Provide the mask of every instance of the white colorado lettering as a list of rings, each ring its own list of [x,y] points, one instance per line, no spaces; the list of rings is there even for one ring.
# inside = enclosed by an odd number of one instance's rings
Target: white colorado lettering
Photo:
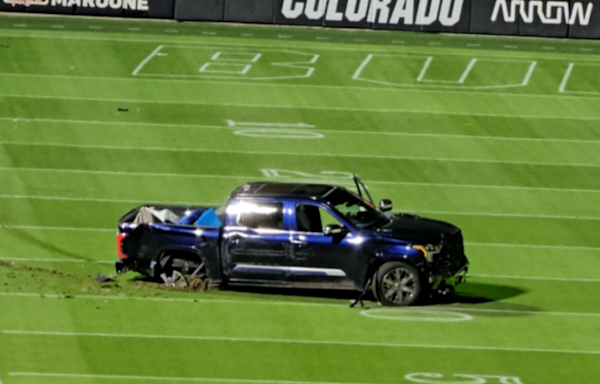
[[[291,19],[295,19],[299,17],[304,11],[304,3],[300,2],[297,2],[294,4],[294,0],[284,0],[282,7],[282,13],[286,18]],[[294,6],[292,9],[293,4]]]
[[[313,20],[317,20],[322,18],[325,14],[327,4],[327,0],[307,0],[305,8],[305,14],[308,19]]]
[[[343,13],[338,11],[337,10],[338,4],[338,0],[329,0],[328,7],[327,6],[326,20],[331,21],[342,21],[343,17]]]
[[[397,0],[394,10],[390,19],[390,24],[398,24],[400,19],[403,19],[405,25],[413,25],[414,5],[414,0]]]
[[[437,20],[439,10],[440,6],[440,0],[421,0],[417,11],[416,20],[416,25],[430,25]],[[429,10],[427,8],[429,4]]]
[[[463,4],[463,0],[443,0],[439,16],[439,20],[442,25],[449,27],[457,24],[460,20],[461,13]]]
[[[363,20],[366,16],[369,4],[369,0],[348,0],[345,15],[348,20],[352,22],[359,22]],[[358,5],[358,10],[357,7],[357,2],[359,2]]]
[[[122,0],[109,0],[109,7],[113,9],[118,9],[122,8]]]
[[[367,21],[370,22],[376,22],[377,15],[379,13],[379,18],[377,21],[380,24],[387,24],[389,16],[389,5],[391,2],[391,0],[372,0],[368,18]]]

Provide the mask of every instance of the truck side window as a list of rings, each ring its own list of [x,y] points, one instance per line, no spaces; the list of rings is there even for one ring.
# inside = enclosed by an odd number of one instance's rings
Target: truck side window
[[[296,225],[298,231],[302,232],[323,233],[325,225],[333,224],[342,225],[337,219],[324,209],[311,205],[298,204],[296,208]]]
[[[254,229],[284,229],[283,220],[283,203],[254,203],[250,204],[245,203],[238,205],[239,209],[237,220],[239,225]]]

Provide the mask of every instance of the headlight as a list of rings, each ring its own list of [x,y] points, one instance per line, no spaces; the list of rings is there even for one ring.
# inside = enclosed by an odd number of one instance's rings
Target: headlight
[[[427,244],[425,245],[412,245],[411,248],[421,251],[426,259],[429,261],[432,261],[432,256],[440,252],[441,248],[441,245],[437,244]]]

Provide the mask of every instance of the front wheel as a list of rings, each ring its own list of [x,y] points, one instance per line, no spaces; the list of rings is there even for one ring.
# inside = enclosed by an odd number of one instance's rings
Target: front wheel
[[[418,301],[423,290],[422,288],[420,276],[416,268],[408,264],[401,262],[387,262],[380,267],[376,274],[376,285],[375,289],[377,298],[383,305],[390,306],[410,306]]]

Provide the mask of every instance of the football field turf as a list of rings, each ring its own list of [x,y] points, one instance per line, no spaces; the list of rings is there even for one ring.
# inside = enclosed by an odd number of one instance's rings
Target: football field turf
[[[0,19],[0,378],[2,384],[166,383],[297,384],[503,383],[508,384],[599,383],[600,362],[600,46],[598,42],[227,25],[2,15]],[[136,280],[137,274],[122,275],[117,282],[99,285],[91,276],[114,273],[116,221],[128,210],[143,203],[221,204],[234,187],[249,181],[317,181],[351,186],[350,174],[359,174],[375,198],[392,198],[394,209],[449,221],[462,228],[471,265],[469,278],[456,302],[402,310],[379,307],[368,301],[365,309],[347,307],[351,295],[244,291],[170,292]]]

